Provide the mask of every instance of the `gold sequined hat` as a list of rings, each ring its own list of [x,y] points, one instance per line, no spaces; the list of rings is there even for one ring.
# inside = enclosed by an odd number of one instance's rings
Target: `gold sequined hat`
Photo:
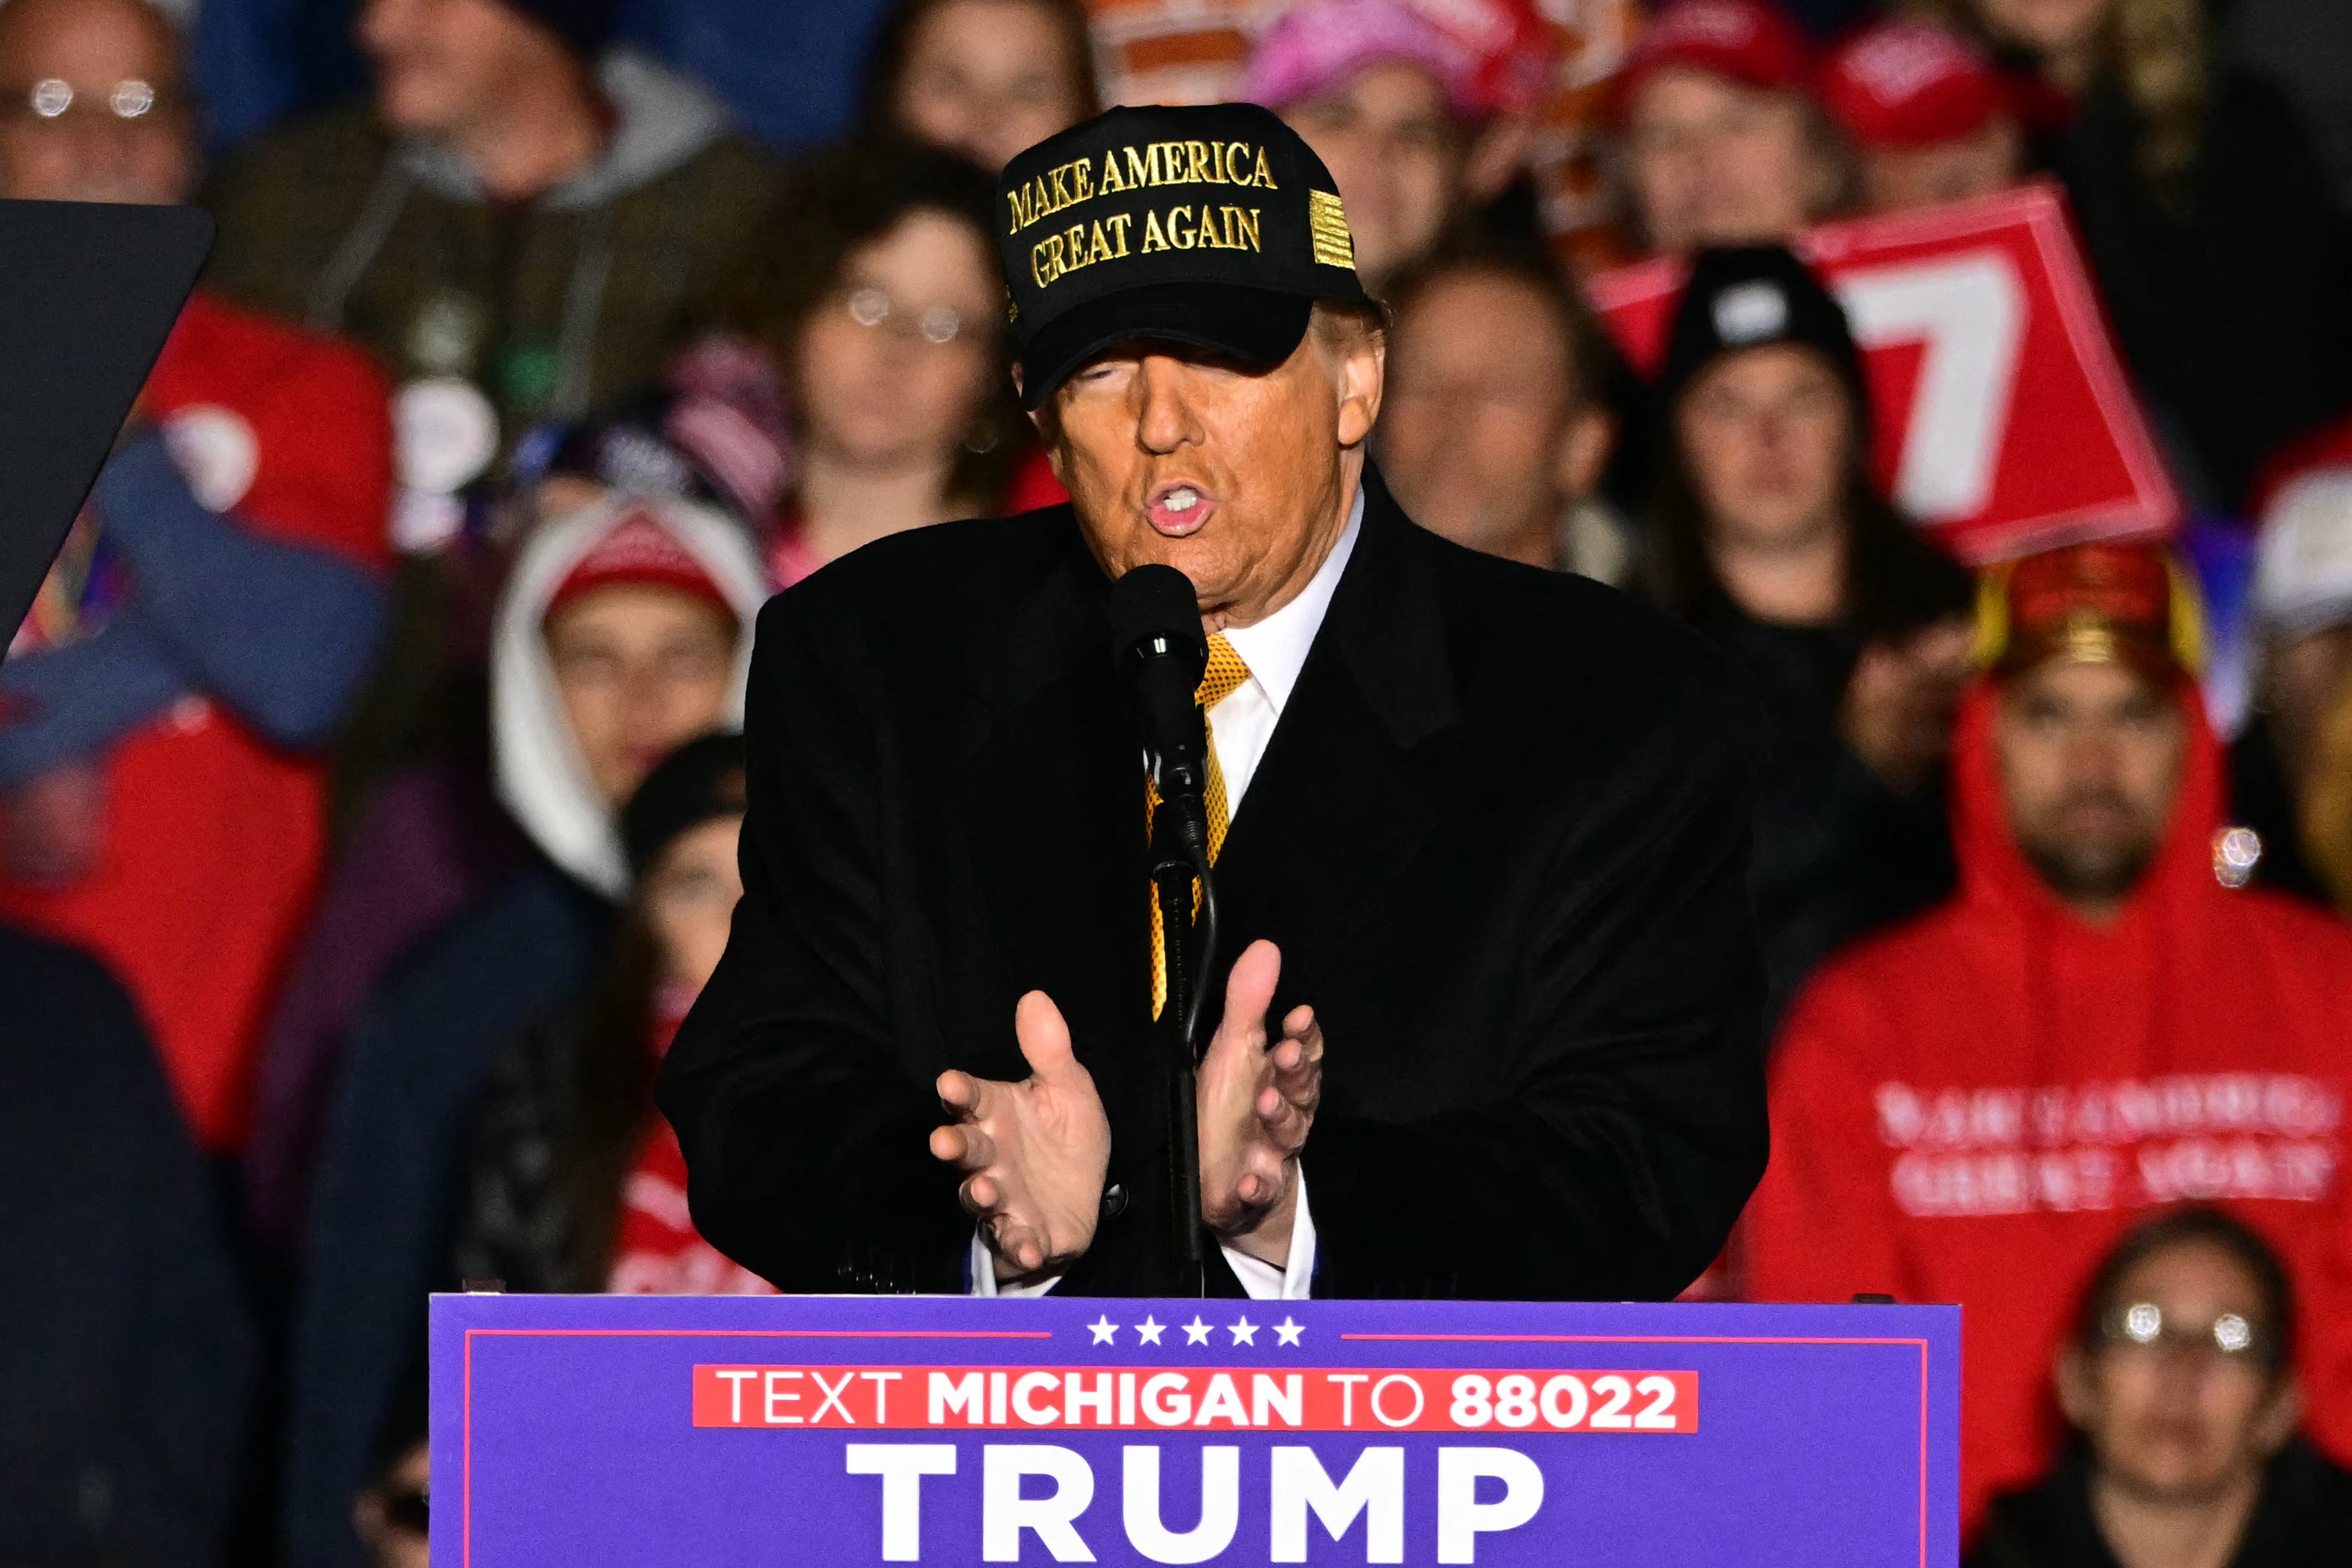
[[[1014,356],[1023,371],[1023,402],[1034,410],[1077,367],[1116,343],[1133,341],[1173,342],[1258,369],[1278,364],[1298,347],[1316,300],[1367,304],[1337,183],[1307,144],[1273,112],[1252,104],[1114,109],[1029,148],[1011,161],[1000,181],[998,244],[1008,287]]]

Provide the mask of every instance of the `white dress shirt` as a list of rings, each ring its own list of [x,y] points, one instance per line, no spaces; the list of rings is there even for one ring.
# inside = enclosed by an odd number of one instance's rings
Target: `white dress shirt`
[[[1248,669],[1250,677],[1208,711],[1207,721],[1227,800],[1229,822],[1237,813],[1297,680],[1359,537],[1366,500],[1360,483],[1343,534],[1298,596],[1254,625],[1226,629],[1224,635]],[[1296,1212],[1288,1253],[1281,1268],[1228,1247],[1220,1249],[1249,1297],[1263,1300],[1307,1299],[1311,1292],[1316,1241],[1303,1168],[1298,1172]],[[970,1254],[971,1293],[981,1297],[1040,1295],[1053,1289],[1059,1277],[1031,1285],[999,1287],[985,1239],[976,1228]]]

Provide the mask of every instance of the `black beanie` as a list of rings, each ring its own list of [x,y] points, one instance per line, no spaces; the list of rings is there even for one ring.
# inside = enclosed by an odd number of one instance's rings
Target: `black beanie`
[[[685,743],[656,765],[630,798],[621,812],[620,834],[633,880],[639,879],[676,840],[694,829],[717,819],[741,815],[746,808],[745,768],[747,752],[742,737],[736,734],[713,734]]]
[[[600,58],[612,38],[615,22],[616,0],[502,0],[509,8],[532,21],[557,37],[567,48],[590,64]]]
[[[1797,257],[1780,246],[1705,249],[1694,258],[1689,280],[1675,310],[1654,390],[1660,414],[1669,419],[1687,385],[1720,356],[1752,348],[1783,343],[1813,349],[1830,362],[1852,394],[1857,425],[1867,425],[1870,410],[1860,357],[1843,308]]]

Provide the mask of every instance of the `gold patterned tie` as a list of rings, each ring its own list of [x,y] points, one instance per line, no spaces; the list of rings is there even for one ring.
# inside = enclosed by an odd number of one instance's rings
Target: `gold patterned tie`
[[[1196,692],[1196,702],[1204,715],[1251,677],[1247,666],[1222,632],[1208,638],[1209,655],[1203,675]],[[1207,776],[1204,798],[1207,818],[1209,857],[1213,864],[1228,830],[1229,813],[1225,785],[1212,731],[1207,741]],[[1163,932],[1156,889],[1150,896],[1150,914],[1153,1016],[1157,1020],[1165,1006],[1167,988],[1166,963]],[[1148,837],[1150,819],[1160,802],[1155,782],[1147,781],[1146,821]]]

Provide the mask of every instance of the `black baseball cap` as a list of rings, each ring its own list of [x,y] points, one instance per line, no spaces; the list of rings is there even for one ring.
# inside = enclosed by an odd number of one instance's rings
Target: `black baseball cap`
[[[1689,279],[1673,318],[1656,388],[1659,407],[1669,413],[1691,382],[1719,357],[1748,349],[1781,343],[1811,349],[1831,363],[1853,397],[1855,418],[1867,420],[1869,407],[1859,353],[1844,309],[1799,258],[1777,245],[1704,249],[1694,257]]]
[[[1370,304],[1354,265],[1352,241],[1334,179],[1307,144],[1272,111],[1251,104],[1112,109],[1026,150],[1009,162],[999,183],[999,248],[1008,287],[1014,357],[1023,372],[1023,403],[1034,410],[1077,366],[1114,343],[1139,340],[1181,343],[1260,368],[1278,364],[1298,347],[1316,300]]]

